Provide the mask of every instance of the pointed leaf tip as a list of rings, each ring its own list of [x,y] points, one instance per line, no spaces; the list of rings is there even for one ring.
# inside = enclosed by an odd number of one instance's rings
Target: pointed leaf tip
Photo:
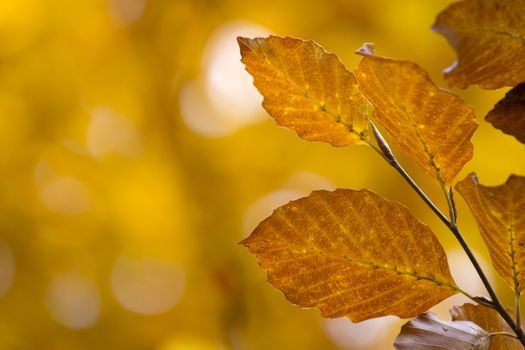
[[[477,185],[479,184],[479,180],[477,174],[473,172],[472,172],[466,177],[468,178],[470,177],[473,184]]]
[[[248,38],[240,36],[236,36],[238,37],[236,38],[238,43],[243,43],[247,41],[248,39]]]
[[[252,46],[252,41],[256,40],[245,37],[239,36],[237,38],[237,42],[241,51],[241,56],[242,54],[242,52],[247,49],[251,49],[253,45]]]
[[[355,53],[360,55],[367,56],[374,56],[375,54],[375,44],[373,43],[364,43],[360,48],[355,51]]]

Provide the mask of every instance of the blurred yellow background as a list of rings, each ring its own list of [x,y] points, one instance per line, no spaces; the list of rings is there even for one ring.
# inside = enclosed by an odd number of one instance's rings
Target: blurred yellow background
[[[352,53],[364,42],[375,42],[377,54],[415,61],[425,68],[439,85],[446,86],[440,71],[456,58],[445,39],[429,30],[437,13],[451,1],[391,0],[325,0],[321,1],[277,0],[0,0],[0,349],[153,349],[157,350],[282,349],[388,349],[403,322],[391,317],[353,325],[347,319],[323,320],[317,310],[301,310],[287,302],[282,294],[267,284],[265,274],[256,264],[253,256],[236,244],[276,207],[316,189],[368,187],[389,198],[398,199],[410,207],[418,217],[430,224],[449,252],[449,261],[460,286],[477,295],[484,291],[450,234],[394,171],[371,150],[363,147],[341,149],[301,140],[291,131],[276,127],[260,105],[261,100],[240,62],[235,36],[286,35],[315,40],[340,57],[351,70],[360,58]],[[459,92],[475,109],[481,125],[474,138],[475,156],[457,179],[475,169],[484,184],[501,184],[510,173],[525,174],[525,147],[487,124],[482,118],[505,91],[484,91],[475,87]],[[459,198],[460,224],[475,250],[488,259],[472,218]],[[419,170],[407,164],[416,178],[443,209],[440,189]],[[444,318],[451,303],[465,301],[458,297],[434,308]],[[512,300],[498,277],[492,276],[505,300]]]

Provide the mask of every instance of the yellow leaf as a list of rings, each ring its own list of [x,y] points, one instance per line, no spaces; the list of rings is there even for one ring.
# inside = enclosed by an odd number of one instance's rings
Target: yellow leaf
[[[514,333],[512,330],[499,314],[495,310],[482,305],[465,304],[462,306],[454,306],[450,313],[454,321],[469,321],[473,322],[489,333],[504,332],[512,334]],[[523,348],[518,340],[505,336],[492,336],[489,349],[492,350],[522,350]]]
[[[268,273],[269,282],[284,293],[291,302],[302,307],[318,307],[326,318],[346,316],[355,322],[387,315],[395,315],[405,318],[414,317],[446,298],[457,293],[458,289],[450,274],[446,257],[443,249],[430,229],[415,218],[407,208],[397,202],[386,200],[367,190],[338,190],[332,192],[324,191],[315,191],[308,197],[291,202],[277,209],[272,216],[261,222],[252,235],[241,243],[257,256],[258,262]]]
[[[479,184],[475,174],[469,174],[467,178],[457,184],[456,188],[467,203],[477,222],[483,239],[488,248],[491,259],[496,271],[500,274],[510,287],[517,291],[523,290],[525,286],[525,197],[525,177],[511,175],[504,185],[493,187],[486,186]]]
[[[294,129],[304,140],[328,142],[334,146],[345,146],[355,144],[363,144],[368,137],[368,103],[360,93],[354,76],[334,54],[328,53],[320,46],[312,41],[305,41],[288,37],[284,38],[271,36],[267,38],[238,38],[242,59],[247,71],[253,76],[255,85],[264,98],[263,106],[279,125]]]
[[[521,83],[508,92],[504,98],[496,104],[496,106],[490,111],[486,117],[486,121],[490,122],[494,127],[501,130],[505,133],[513,136],[522,143],[525,143],[525,83]]]
[[[473,110],[456,95],[438,88],[423,69],[414,63],[410,62],[375,56],[370,48],[366,47],[357,52],[364,55],[357,67],[355,73],[361,91],[375,107],[373,117],[389,134],[391,142],[396,145],[425,170],[429,175],[443,184],[450,184],[466,162],[472,158],[473,147],[470,139],[477,127]]]
[[[451,66],[445,70],[445,77],[451,85],[465,88],[472,84],[476,84],[485,89],[495,89],[506,86],[514,86],[525,81],[525,70],[522,65],[525,60],[525,1],[519,0],[467,0],[453,3],[446,9],[439,14],[433,27],[435,31],[445,36],[458,55],[457,61]]]

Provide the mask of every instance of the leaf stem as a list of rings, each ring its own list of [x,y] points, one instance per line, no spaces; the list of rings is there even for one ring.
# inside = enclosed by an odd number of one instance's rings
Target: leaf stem
[[[453,192],[453,188],[451,187],[448,188],[448,192],[444,184],[441,184],[441,186],[446,198],[448,207],[449,208],[450,222],[453,222],[455,225],[457,221],[457,214]]]
[[[386,141],[380,132],[374,124],[370,120],[370,125],[372,129],[377,142],[378,142],[378,146],[370,142],[370,140],[365,140],[369,146],[370,146],[380,155],[393,167],[398,171],[407,182],[415,191],[440,219],[445,225],[450,226],[450,222],[449,220],[415,182],[397,160]]]
[[[376,140],[379,146],[375,145],[368,140],[366,142],[390,164],[407,182],[423,200],[429,207],[450,230],[465,252],[474,267],[487,291],[490,296],[493,307],[501,316],[513,330],[521,343],[525,346],[525,336],[519,324],[515,323],[513,319],[501,303],[494,290],[467,242],[466,242],[455,221],[456,216],[454,203],[452,197],[442,183],[442,187],[445,193],[451,216],[451,221],[446,217],[410,176],[397,160],[381,133],[370,120],[370,124]]]
[[[490,335],[488,336],[505,336],[510,337],[516,339],[518,339],[516,335],[511,333],[505,332],[493,332],[488,334]]]

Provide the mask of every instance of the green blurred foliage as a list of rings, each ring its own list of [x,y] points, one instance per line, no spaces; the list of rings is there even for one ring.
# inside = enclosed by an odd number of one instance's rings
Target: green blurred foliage
[[[433,227],[443,244],[450,249],[457,247],[447,232],[394,172],[370,150],[363,147],[340,149],[299,140],[292,132],[276,127],[260,107],[241,108],[255,87],[223,77],[241,70],[234,36],[253,33],[250,26],[262,27],[275,34],[314,39],[336,54],[352,69],[359,58],[352,52],[367,41],[375,41],[378,54],[417,61],[443,87],[441,69],[453,62],[454,54],[443,39],[429,30],[435,16],[449,1],[391,0],[265,1],[213,0],[1,0],[0,5],[0,265],[0,349],[148,349],[171,350],[248,349],[308,349],[367,348],[350,337],[345,344],[335,344],[332,333],[364,332],[347,323],[326,323],[315,310],[299,310],[265,282],[264,272],[255,264],[254,258],[237,244],[275,206],[319,188],[368,187],[389,198],[399,199]],[[481,126],[474,139],[475,156],[461,174],[476,170],[485,184],[502,183],[509,173],[525,173],[524,147],[481,120],[505,91],[483,91],[474,87],[460,93],[476,110]],[[474,248],[487,256],[470,215],[461,201],[459,218]],[[380,342],[368,346],[372,349],[389,348],[400,322],[393,321],[394,328],[378,328]],[[434,198],[440,198],[440,189],[413,166],[407,166]],[[221,79],[210,85],[210,68],[224,57],[227,63],[214,70]]]

